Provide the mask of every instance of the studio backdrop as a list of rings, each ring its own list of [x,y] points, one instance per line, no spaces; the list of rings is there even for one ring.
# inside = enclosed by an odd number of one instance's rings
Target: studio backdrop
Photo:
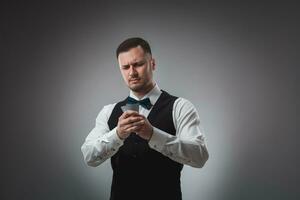
[[[299,131],[296,119],[298,113],[299,99],[296,90],[299,74],[299,17],[297,4],[253,4],[208,4],[184,1],[100,1],[96,3],[86,2],[31,3],[19,1],[1,5],[1,33],[0,38],[2,81],[4,87],[1,97],[4,102],[2,112],[2,151],[4,158],[1,162],[2,176],[1,199],[25,199],[62,200],[73,199],[104,200],[109,198],[112,172],[109,160],[95,168],[85,165],[80,148],[88,134],[94,126],[97,115],[104,105],[122,100],[130,93],[123,81],[115,55],[115,51],[120,42],[129,37],[142,37],[150,43],[157,66],[153,76],[160,88],[174,95],[186,98],[194,104],[200,116],[202,130],[205,136],[210,157],[205,166],[200,169],[185,166],[182,172],[181,183],[184,200],[266,200],[299,199],[299,155],[298,151]]]

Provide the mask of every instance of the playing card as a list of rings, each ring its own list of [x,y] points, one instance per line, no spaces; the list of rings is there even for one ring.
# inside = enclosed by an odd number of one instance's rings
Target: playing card
[[[139,104],[126,104],[126,105],[121,107],[122,111],[124,112],[128,110],[131,110],[139,112]]]

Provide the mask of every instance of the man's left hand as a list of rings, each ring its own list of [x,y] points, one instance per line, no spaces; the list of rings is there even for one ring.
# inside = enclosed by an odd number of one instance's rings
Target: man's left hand
[[[149,141],[151,139],[153,132],[153,127],[145,116],[141,115],[139,116],[143,118],[143,119],[138,122],[135,122],[135,126],[136,125],[140,126],[137,131],[135,131],[137,135],[138,135],[142,138]]]

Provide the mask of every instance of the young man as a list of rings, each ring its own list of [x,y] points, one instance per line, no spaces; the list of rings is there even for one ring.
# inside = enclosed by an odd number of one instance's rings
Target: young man
[[[180,200],[181,198],[180,174],[184,164],[199,168],[203,167],[208,158],[208,152],[206,146],[204,137],[200,130],[200,124],[199,117],[195,108],[189,101],[183,98],[172,96],[165,91],[160,89],[153,79],[153,72],[156,68],[155,61],[152,57],[151,50],[148,42],[140,38],[129,38],[120,44],[116,53],[121,73],[127,86],[130,90],[129,97],[122,101],[104,106],[97,117],[94,129],[90,132],[81,148],[85,160],[88,165],[96,167],[109,158],[111,158],[111,163],[113,171],[113,175],[110,200],[118,200],[122,199],[127,200],[137,199],[142,200],[148,199],[155,200],[163,199]],[[120,107],[133,104],[138,104],[139,111],[128,110],[123,112]]]

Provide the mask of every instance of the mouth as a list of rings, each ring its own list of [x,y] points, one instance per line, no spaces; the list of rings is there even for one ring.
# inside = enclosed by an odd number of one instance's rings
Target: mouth
[[[141,79],[131,79],[128,81],[133,82],[137,82]]]

